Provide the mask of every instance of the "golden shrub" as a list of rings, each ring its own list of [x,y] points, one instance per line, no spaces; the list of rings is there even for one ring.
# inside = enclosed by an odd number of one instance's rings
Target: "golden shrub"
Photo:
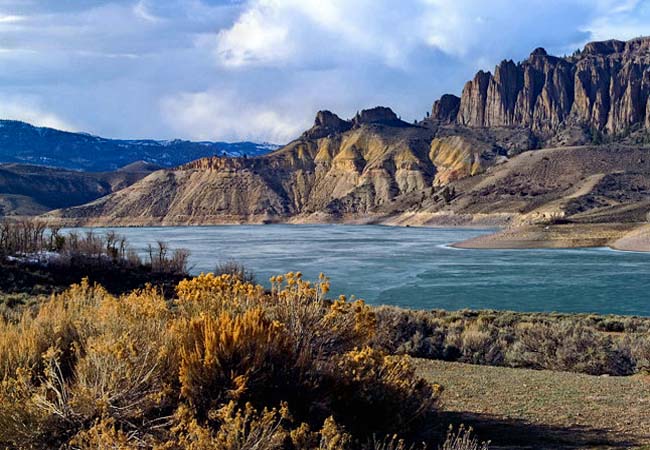
[[[440,386],[429,384],[415,375],[415,369],[407,356],[389,356],[369,347],[349,352],[340,357],[337,366],[333,368],[336,385],[331,388],[336,390],[343,414],[337,417],[345,418],[345,423],[358,432],[368,434],[374,429],[379,429],[385,432],[402,432],[411,428],[414,423],[432,412],[441,391]]]
[[[289,436],[282,425],[283,417],[287,413],[285,405],[280,409],[265,409],[260,413],[248,403],[242,408],[238,408],[235,402],[231,401],[216,412],[215,410],[214,419],[220,423],[216,431],[208,427],[200,425],[189,410],[181,408],[177,414],[178,423],[173,430],[176,438],[167,443],[167,447],[179,448],[191,450],[281,450],[286,448],[285,444]]]
[[[434,406],[438,391],[418,378],[406,358],[390,357],[365,347],[377,330],[375,312],[362,301],[348,301],[343,297],[331,301],[325,298],[330,283],[323,275],[316,284],[304,280],[299,272],[273,278],[271,291],[228,274],[218,276],[207,274],[179,283],[175,300],[171,303],[150,286],[117,298],[85,280],[40,305],[33,311],[25,311],[18,321],[0,321],[0,448],[120,448],[262,450],[350,450],[360,448],[372,435],[397,429],[405,433]]]
[[[60,363],[68,375],[82,343],[82,336],[91,334],[95,318],[92,311],[102,299],[110,296],[102,287],[90,284],[85,278],[80,284],[76,284],[64,293],[53,296],[41,306],[35,316],[28,310],[23,312],[21,319],[16,324],[0,320],[0,378],[11,376],[19,368],[29,369],[38,377],[44,368],[42,355],[51,348],[57,349],[60,353],[59,357]]]
[[[296,352],[300,357],[312,360],[351,350],[355,347],[365,345],[375,332],[376,320],[373,311],[361,300],[348,302],[343,295],[329,304],[323,300],[330,287],[329,279],[321,274],[318,283],[314,284],[303,280],[301,273],[290,273],[286,275],[271,278],[272,287],[271,304],[267,306],[270,316],[283,323],[294,341]]]
[[[228,313],[223,313],[215,318],[205,315],[190,319],[182,319],[175,327],[175,332],[180,341],[180,363],[179,374],[181,385],[181,395],[203,414],[220,403],[240,399],[246,394],[250,395],[272,387],[276,381],[290,374],[292,360],[290,342],[281,323],[267,319],[260,308],[247,311],[242,315],[234,316]]]
[[[177,368],[174,352],[175,339],[168,324],[172,316],[164,297],[155,289],[146,288],[119,299],[109,296],[100,303],[96,311],[98,334],[86,338],[84,354],[77,363],[74,387],[79,407],[95,408],[93,414],[106,415],[117,418],[131,418],[144,416],[151,410],[162,407],[169,402]]]
[[[110,419],[103,419],[98,421],[87,430],[81,431],[69,441],[69,447],[81,450],[131,450],[145,448],[149,446],[144,442],[139,442],[130,438],[126,433],[116,427],[114,420]]]
[[[346,450],[352,448],[353,444],[353,439],[351,435],[345,432],[345,431],[335,420],[332,416],[331,416],[326,419],[320,432],[321,439],[317,448],[320,450]]]
[[[264,300],[264,290],[262,286],[242,281],[237,277],[230,274],[224,274],[217,276],[209,272],[194,278],[181,281],[178,285],[176,291],[177,295],[176,304],[180,312],[188,318],[202,313],[217,316],[224,312],[240,313],[246,310],[259,305]]]

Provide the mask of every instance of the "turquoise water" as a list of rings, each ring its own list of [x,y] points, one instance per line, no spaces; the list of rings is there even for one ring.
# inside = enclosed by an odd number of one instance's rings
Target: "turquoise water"
[[[600,313],[650,315],[650,254],[617,252],[607,249],[535,250],[463,250],[448,248],[448,244],[491,232],[487,230],[445,229],[331,225],[265,225],[253,226],[120,228],[115,231],[127,237],[132,247],[141,250],[157,240],[165,240],[172,246],[191,250],[192,273],[212,271],[217,263],[232,259],[240,261],[256,273],[258,281],[266,283],[270,276],[291,271],[301,271],[306,279],[316,279],[321,271],[331,278],[333,294],[355,295],[373,304],[387,304],[420,309],[493,309],[527,311],[589,312]]]

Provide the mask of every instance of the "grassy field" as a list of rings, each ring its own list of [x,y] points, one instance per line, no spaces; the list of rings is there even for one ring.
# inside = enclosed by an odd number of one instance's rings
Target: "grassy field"
[[[575,373],[505,368],[416,359],[418,373],[430,381],[442,384],[446,390],[442,395],[442,414],[449,416],[450,422],[463,423],[473,427],[482,440],[491,440],[493,448],[650,448],[650,376],[641,374],[627,377],[593,376]]]

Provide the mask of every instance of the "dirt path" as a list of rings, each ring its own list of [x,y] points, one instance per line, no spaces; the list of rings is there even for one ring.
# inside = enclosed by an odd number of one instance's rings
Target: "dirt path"
[[[437,361],[415,360],[420,374],[428,380],[442,384],[445,388],[442,399],[443,419],[473,426],[482,440],[492,440],[492,448],[650,448],[650,376],[616,377],[599,377],[571,373],[481,366]]]

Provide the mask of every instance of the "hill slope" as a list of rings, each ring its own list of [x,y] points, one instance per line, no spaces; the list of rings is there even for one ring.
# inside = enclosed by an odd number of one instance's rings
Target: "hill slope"
[[[37,215],[54,209],[82,204],[127,187],[148,175],[160,167],[144,164],[133,164],[115,172],[91,173],[20,164],[0,164],[0,216],[22,216]]]
[[[364,111],[346,121],[327,111],[318,112],[313,126],[297,140],[268,155],[245,159],[211,157],[191,162],[175,170],[157,172],[130,187],[87,205],[57,212],[56,216],[75,223],[150,224],[197,224],[235,222],[295,221],[357,221],[399,224],[494,225],[549,223],[559,220],[592,223],[645,221],[649,206],[650,151],[644,145],[650,138],[650,38],[626,42],[612,41],[588,44],[583,51],[565,59],[550,56],[542,49],[535,50],[527,60],[517,64],[507,61],[498,66],[494,75],[481,71],[464,89],[462,97],[445,96],[435,103],[430,117],[416,124],[407,124],[388,108],[379,107]],[[544,145],[551,149],[529,152]]]
[[[234,143],[216,142],[194,142],[179,140],[166,141],[146,140],[119,140],[102,138],[83,133],[71,133],[48,128],[35,127],[24,122],[0,120],[0,162],[35,164],[75,170],[96,171],[112,171],[137,161],[143,161],[166,167],[174,167],[202,157],[225,154],[232,157],[260,155],[276,149],[276,145],[245,142]]]

